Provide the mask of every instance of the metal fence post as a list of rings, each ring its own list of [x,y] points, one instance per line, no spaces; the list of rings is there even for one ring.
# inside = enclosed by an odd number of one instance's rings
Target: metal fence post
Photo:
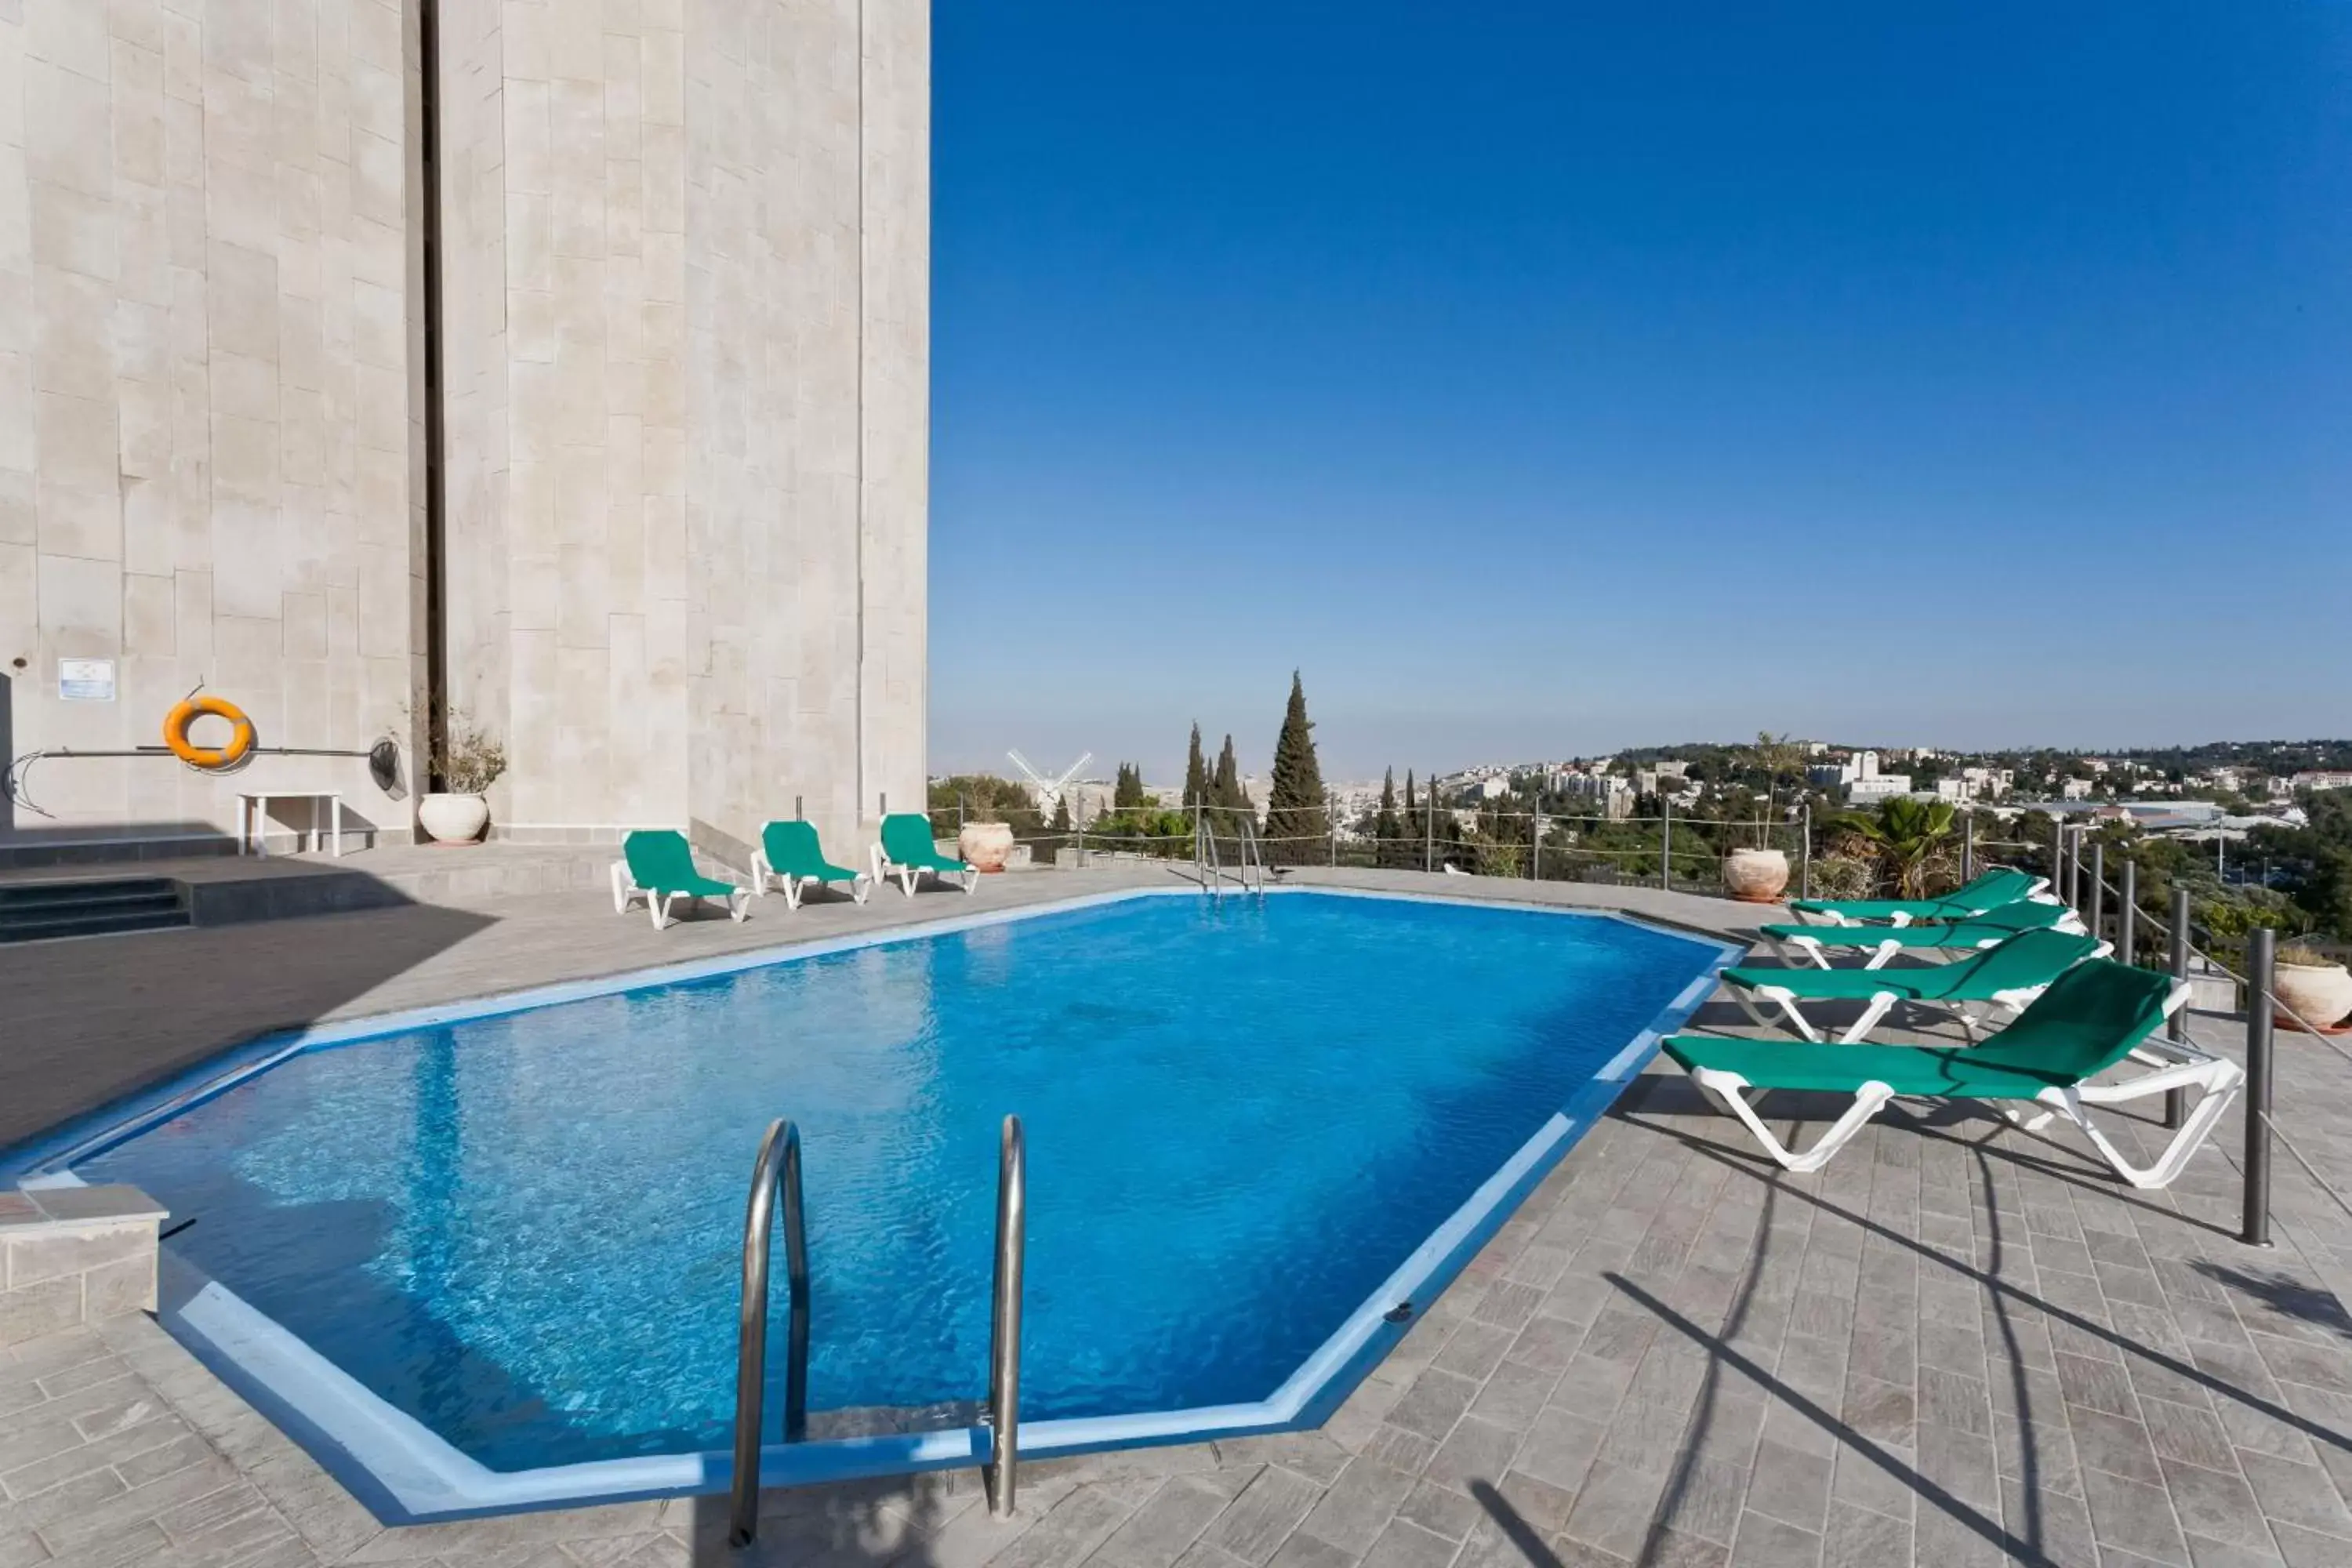
[[[2067,830],[2063,819],[2053,819],[2050,883],[2050,889],[2053,896],[2072,906],[2066,885],[2065,866]]]
[[[2094,940],[2101,937],[2104,920],[2105,893],[2104,874],[2104,844],[2095,840],[2091,845],[2091,860],[2085,898],[2087,908],[2085,922]]]
[[[804,798],[803,795],[796,794],[794,797],[794,821],[805,820],[804,805]]]
[[[2064,894],[2065,902],[2079,914],[2084,907],[2081,881],[2081,865],[2084,843],[2080,830],[2069,826],[2069,845],[2066,857],[2066,881]]]
[[[1974,879],[1975,874],[1976,851],[1975,839],[1976,832],[1972,808],[1964,816],[1964,831],[1960,874],[1963,884]]]
[[[2190,896],[2187,889],[2177,887],[2172,891],[2169,913],[2168,968],[2177,984],[2189,979],[2189,955]],[[2185,1114],[2185,1089],[2173,1089],[2165,1096],[2164,1124],[2168,1130],[2181,1127]],[[2187,1005],[2174,1011],[2168,1024],[2168,1038],[2178,1045],[2188,1041]]]
[[[2244,1192],[2242,1241],[2253,1246],[2270,1246],[2271,1133],[2267,1118],[2272,1103],[2273,985],[2275,932],[2266,926],[2249,931],[2246,996],[2247,1020],[2245,1105]]]
[[[1662,787],[1660,794],[1662,811],[1662,852],[1661,888],[1671,891],[1671,846],[1672,835],[1671,797]]]
[[[1339,832],[1337,822],[1329,823],[1329,866],[1336,869],[1339,841]]]
[[[2136,860],[2126,856],[2119,870],[2116,952],[2118,961],[2129,966],[2136,963],[2137,912],[2137,905]]]
[[[1531,842],[1530,879],[1540,881],[1540,861],[1543,822],[1541,815],[1538,811],[1531,816]]]
[[[1811,805],[1809,798],[1801,805],[1799,887],[1801,899],[1810,899],[1811,895],[1810,874],[1812,842],[1812,824]]]

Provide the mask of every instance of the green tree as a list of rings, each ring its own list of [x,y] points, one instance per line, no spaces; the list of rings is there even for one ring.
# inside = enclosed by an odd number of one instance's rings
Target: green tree
[[[1119,763],[1117,771],[1113,805],[1115,811],[1145,807],[1148,802],[1140,771],[1139,763]]]
[[[1218,759],[1210,791],[1210,804],[1224,814],[1224,819],[1230,822],[1242,811],[1252,809],[1242,783],[1232,736],[1228,733]]]
[[[1052,829],[1055,834],[1068,835],[1074,830],[1067,797],[1064,795],[1057,795],[1055,808],[1052,823]]]
[[[1189,808],[1207,804],[1209,779],[1203,754],[1200,727],[1197,721],[1192,725],[1183,789],[1182,805]]]
[[[1328,838],[1329,828],[1326,801],[1299,674],[1295,671],[1285,719],[1276,742],[1268,794],[1265,829],[1271,858],[1295,862],[1313,858],[1317,846],[1309,841]]]
[[[1383,785],[1379,805],[1372,826],[1376,864],[1382,867],[1391,867],[1399,864],[1402,829],[1397,810],[1397,798],[1392,766],[1385,771]]]

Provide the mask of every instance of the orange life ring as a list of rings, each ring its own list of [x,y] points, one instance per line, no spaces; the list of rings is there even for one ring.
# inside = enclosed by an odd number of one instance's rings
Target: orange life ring
[[[164,741],[174,755],[193,767],[213,770],[229,767],[244,759],[256,744],[256,729],[245,711],[225,699],[198,695],[181,701],[168,715],[163,727]],[[226,719],[234,728],[227,745],[215,748],[193,745],[188,733],[197,717],[212,715]]]

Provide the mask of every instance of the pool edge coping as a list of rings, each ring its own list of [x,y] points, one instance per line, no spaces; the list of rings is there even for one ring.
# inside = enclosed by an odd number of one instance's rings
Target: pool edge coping
[[[414,1525],[548,1509],[710,1493],[731,1484],[731,1456],[719,1452],[627,1457],[507,1471],[490,1469],[371,1391],[294,1334],[184,1259],[165,1254],[161,1269],[170,1284],[157,1318],[179,1342],[389,1525]],[[1420,1319],[1389,1320],[1400,1303],[1424,1310],[1611,1105],[1716,986],[1720,971],[1747,951],[1733,940],[1614,910],[1445,894],[1301,885],[1265,891],[1443,905],[1615,921],[1714,950],[1698,973],[1498,1167],[1264,1401],[1181,1410],[1023,1422],[1021,1451],[1027,1459],[1318,1427]],[[72,1120],[5,1152],[0,1180],[27,1185],[78,1184],[70,1168],[243,1085],[295,1056],[408,1032],[1140,900],[1212,896],[1189,885],[1106,889],[1018,909],[1002,909],[796,942],[272,1033],[164,1080],[140,1096]],[[809,1485],[980,1464],[987,1455],[987,1428],[976,1426],[765,1446],[761,1456],[761,1487]]]

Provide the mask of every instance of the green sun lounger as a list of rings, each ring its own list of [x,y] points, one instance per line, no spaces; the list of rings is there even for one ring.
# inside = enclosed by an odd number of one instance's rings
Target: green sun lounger
[[[1685,1069],[1717,1108],[1740,1121],[1779,1164],[1799,1173],[1821,1169],[1891,1099],[1901,1096],[1992,1101],[2004,1116],[2032,1131],[2062,1114],[2082,1130],[2105,1162],[2137,1188],[2168,1185],[2210,1132],[2243,1082],[2243,1071],[2228,1059],[2152,1038],[2160,1023],[2188,999],[2188,986],[2163,973],[2095,958],[2054,980],[2011,1026],[1982,1041],[1958,1049],[1876,1045],[1812,1045],[1685,1035],[1664,1042],[1664,1053]],[[2189,1088],[2201,1090],[2199,1101],[2162,1154],[2148,1167],[2133,1166],[2091,1120],[2087,1109]],[[1771,1089],[1853,1095],[1853,1103],[1801,1154],[1784,1145],[1760,1120],[1751,1098]],[[2130,1059],[2156,1068],[2119,1083],[2095,1084],[2091,1080]]]
[[[749,894],[735,885],[703,875],[697,868],[686,836],[675,830],[643,830],[628,833],[623,842],[624,858],[612,863],[611,879],[615,912],[625,912],[631,899],[643,898],[656,931],[664,930],[670,920],[670,907],[677,900],[723,899],[731,920],[742,921],[749,911]]]
[[[1760,1005],[1775,1009],[1806,1041],[1819,1043],[1824,1036],[1801,1011],[1801,1004],[1847,1000],[1865,1004],[1858,1019],[1838,1037],[1842,1045],[1859,1041],[1899,1003],[1929,1005],[1952,1014],[1972,1038],[1984,1020],[1974,1009],[2014,1016],[2074,964],[2108,952],[2110,945],[2088,935],[2045,930],[2013,933],[1999,945],[1947,963],[1887,969],[1734,966],[1721,975],[1733,998],[1759,1026],[1774,1026]]]
[[[2041,895],[2047,880],[2011,868],[1993,868],[1948,893],[1929,900],[1797,900],[1788,906],[1801,918],[1818,917],[1822,924],[1883,923],[1899,925],[1927,921],[1956,921],[1969,919],[1999,907]]]
[[[764,898],[771,877],[779,882],[788,909],[797,910],[809,886],[846,882],[854,902],[864,904],[870,886],[866,874],[830,863],[824,856],[815,826],[803,820],[776,820],[763,826],[761,845],[752,855],[753,892]]]
[[[1824,969],[1833,967],[1829,955],[1832,950],[1863,950],[1868,953],[1863,968],[1877,969],[1902,952],[1956,952],[1993,947],[2023,931],[2052,929],[2079,932],[2084,929],[2078,917],[2062,904],[2029,899],[1990,910],[1962,922],[1917,922],[1900,926],[1843,926],[1783,923],[1762,925],[1760,932],[1785,962],[1805,962]]]
[[[920,814],[905,813],[886,816],[881,824],[879,842],[872,847],[873,876],[877,884],[898,876],[904,893],[911,898],[921,877],[926,873],[944,882],[961,878],[964,891],[971,894],[977,887],[979,869],[962,859],[940,855],[936,848],[928,817]]]

